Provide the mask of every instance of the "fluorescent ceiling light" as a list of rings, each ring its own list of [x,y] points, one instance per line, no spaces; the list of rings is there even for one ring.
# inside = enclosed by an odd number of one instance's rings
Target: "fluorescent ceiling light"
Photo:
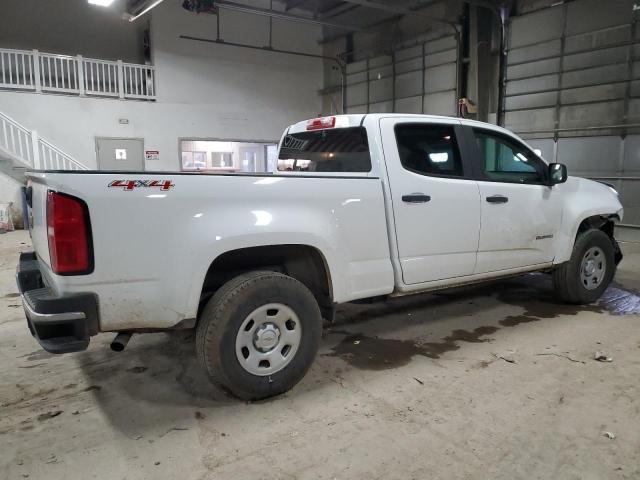
[[[105,7],[107,7],[111,5],[114,1],[115,0],[87,0],[89,4]]]

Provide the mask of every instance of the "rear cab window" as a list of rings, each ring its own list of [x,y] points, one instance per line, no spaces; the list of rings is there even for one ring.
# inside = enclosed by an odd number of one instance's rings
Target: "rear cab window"
[[[404,168],[415,173],[428,176],[457,177],[464,177],[462,158],[457,143],[454,126],[443,124],[421,123],[402,123],[395,126],[395,134],[401,163]]]
[[[371,158],[367,134],[365,127],[349,127],[345,128],[326,129],[287,134],[283,137],[278,157],[277,168],[278,172],[292,171],[297,172],[338,172],[365,173],[371,171]]]

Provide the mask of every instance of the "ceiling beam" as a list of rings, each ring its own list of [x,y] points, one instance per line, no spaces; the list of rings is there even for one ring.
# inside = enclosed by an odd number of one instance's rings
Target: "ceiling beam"
[[[500,18],[500,7],[497,5],[488,0],[464,0],[464,2],[473,5],[480,7],[486,8],[497,14]]]
[[[446,26],[450,28],[458,35],[458,27],[456,23],[436,18],[422,13],[418,10],[391,5],[382,4],[378,2],[374,2],[367,0],[342,0],[346,3],[352,4],[358,8],[365,5],[371,8],[375,8],[382,5],[386,11],[391,11],[388,9],[401,10],[392,16],[361,27],[361,32],[372,32],[383,25],[397,21],[407,15],[419,16],[428,20],[434,23]],[[325,35],[318,43],[321,44],[328,43],[346,36],[349,32]],[[427,4],[418,5],[417,8],[434,5],[446,0],[434,0]],[[384,10],[381,6],[380,10]]]
[[[286,1],[284,11],[287,12],[293,9],[298,8],[302,5],[306,3],[307,0],[292,0],[290,1]]]
[[[215,6],[219,8],[243,13],[252,14],[287,20],[296,22],[313,24],[323,26],[336,28],[348,31],[361,31],[363,27],[316,19],[275,10],[267,9],[231,2],[225,0],[215,1]]]
[[[334,17],[361,7],[360,6],[347,3],[342,4],[337,6],[323,12],[318,17],[322,19],[330,18]]]
[[[128,21],[132,22],[146,13],[157,6],[165,0],[128,0],[126,8],[126,12],[129,16]]]
[[[394,22],[401,19],[405,15],[394,15],[394,16],[380,20],[370,24],[365,25],[361,30],[363,32],[373,32],[383,25]],[[353,32],[345,32],[347,33],[342,33],[330,35],[325,35],[322,39],[318,41],[319,44],[323,44],[331,42],[342,38]]]
[[[451,27],[452,23],[422,12],[419,10],[408,8],[397,5],[392,5],[370,0],[342,0],[348,3],[369,8],[388,12],[397,14],[417,16],[428,20],[434,23],[437,23]]]
[[[393,22],[399,20],[406,15],[417,15],[430,20],[436,23],[445,24],[453,29],[458,35],[458,27],[456,23],[434,18],[431,16],[420,13],[420,11],[398,6],[383,4],[379,2],[368,0],[343,0],[343,4],[327,12],[319,18],[331,18],[354,8],[366,7],[389,11],[395,11],[397,14],[391,17],[366,25],[361,28],[361,32],[367,32],[374,31],[384,24]],[[500,9],[490,0],[459,0],[463,3],[466,3],[489,9],[500,18]],[[321,44],[328,43],[346,36],[350,32],[342,33],[324,36],[318,43]],[[427,3],[422,3],[416,6],[417,9],[441,3],[446,0],[432,0]],[[344,10],[348,4],[352,5],[350,9]]]

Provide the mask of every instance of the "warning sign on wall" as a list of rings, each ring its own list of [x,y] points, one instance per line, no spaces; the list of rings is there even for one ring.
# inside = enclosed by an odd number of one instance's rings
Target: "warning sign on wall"
[[[145,159],[148,160],[159,160],[159,151],[153,150],[148,150],[146,151],[145,152]]]

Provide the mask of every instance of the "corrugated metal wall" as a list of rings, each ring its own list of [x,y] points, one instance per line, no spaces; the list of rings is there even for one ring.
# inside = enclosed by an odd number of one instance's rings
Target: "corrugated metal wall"
[[[625,223],[634,229],[640,228],[640,31],[636,25],[633,0],[578,0],[512,18],[508,28],[507,75],[503,108],[506,127],[517,132],[542,151],[546,159],[567,164],[571,174],[604,180],[616,186],[625,209]]]
[[[382,113],[386,112],[423,113],[447,115],[456,115],[457,108],[458,60],[458,44],[456,36],[449,35],[395,51],[391,54],[362,60],[347,65],[346,90],[347,113]]]

